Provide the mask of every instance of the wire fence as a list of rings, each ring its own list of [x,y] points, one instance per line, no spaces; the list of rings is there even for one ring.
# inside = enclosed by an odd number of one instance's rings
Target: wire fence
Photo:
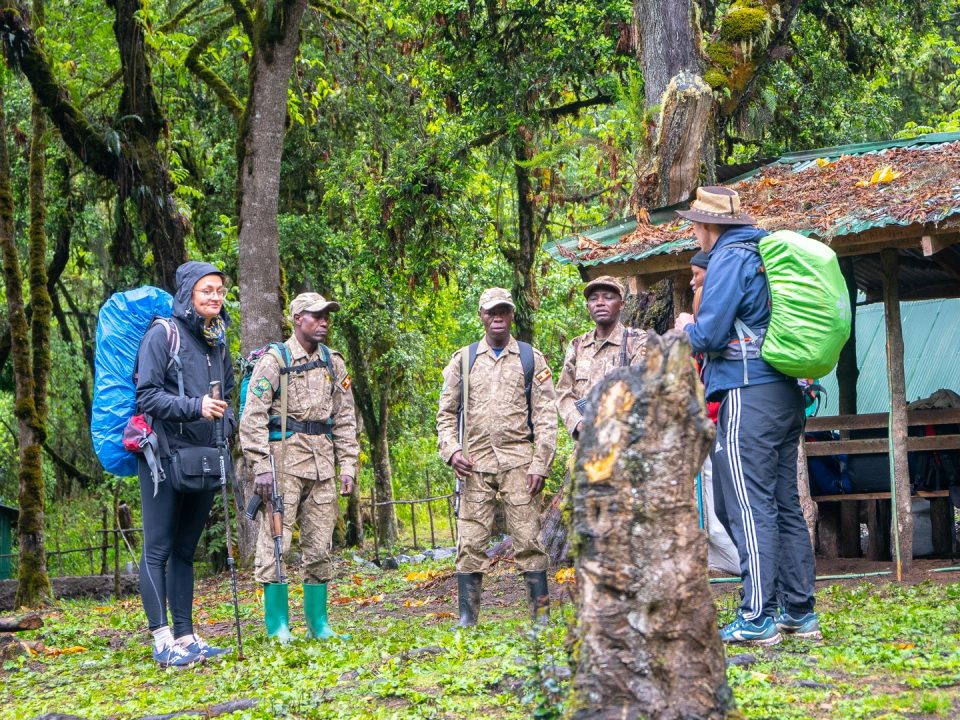
[[[46,549],[46,561],[48,576],[53,577],[61,577],[71,575],[106,575],[117,574],[120,568],[128,569],[128,564],[135,565],[139,562],[135,549],[139,544],[138,536],[142,536],[142,528],[108,528],[94,530],[95,535],[99,536],[99,542],[85,546],[66,549],[61,549],[55,540],[54,549]],[[0,565],[9,569],[9,577],[16,577],[18,569],[19,553],[2,553],[0,557]]]

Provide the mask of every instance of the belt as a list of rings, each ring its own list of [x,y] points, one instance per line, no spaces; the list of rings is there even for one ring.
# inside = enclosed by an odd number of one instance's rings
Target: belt
[[[288,417],[286,424],[286,428],[288,435],[292,433],[299,433],[311,435],[332,435],[334,424],[333,420],[329,419],[322,421],[299,421]],[[281,430],[281,418],[278,416],[271,416],[268,422],[268,430],[279,433]]]

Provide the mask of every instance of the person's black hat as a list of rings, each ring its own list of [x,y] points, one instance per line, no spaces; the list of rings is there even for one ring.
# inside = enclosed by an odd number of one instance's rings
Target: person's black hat
[[[690,261],[690,265],[698,267],[706,270],[708,266],[709,260],[709,255],[702,251],[698,251],[692,258]]]

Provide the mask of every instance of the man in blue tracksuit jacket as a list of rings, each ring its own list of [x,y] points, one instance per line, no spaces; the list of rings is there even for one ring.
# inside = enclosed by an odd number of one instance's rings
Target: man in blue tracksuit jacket
[[[820,626],[814,608],[815,569],[811,543],[799,502],[797,486],[797,452],[804,421],[803,401],[797,381],[781,374],[760,357],[759,348],[770,317],[769,292],[757,244],[767,233],[755,225],[754,219],[740,211],[738,193],[724,187],[701,187],[689,210],[677,213],[691,222],[701,248],[710,258],[697,320],[685,312],[677,316],[676,328],[687,332],[695,352],[706,354],[705,381],[706,400],[721,401],[716,442],[711,453],[716,513],[738,547],[744,592],[737,618],[721,630],[723,642],[771,645],[782,641],[781,631],[805,638],[821,638]]]

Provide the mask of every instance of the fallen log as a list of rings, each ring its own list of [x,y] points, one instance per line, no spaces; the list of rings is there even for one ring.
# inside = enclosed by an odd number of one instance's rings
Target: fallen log
[[[43,625],[43,621],[41,617],[38,613],[30,613],[17,617],[0,617],[0,632],[15,632],[39,629]]]
[[[143,716],[134,720],[171,720],[175,718],[187,716],[198,716],[204,718],[210,718],[255,707],[260,701],[259,697],[233,700],[220,704],[204,706],[200,708],[179,711],[167,714]]]
[[[702,388],[695,373],[686,336],[671,332],[664,337],[648,334],[646,359],[638,366],[614,370],[592,390],[576,457],[573,481],[573,553],[576,557],[578,625],[576,631],[577,667],[567,712],[573,720],[617,720],[642,717],[652,720],[721,720],[733,706],[707,573],[707,542],[698,525],[693,482],[713,440],[714,427],[704,414]]]

